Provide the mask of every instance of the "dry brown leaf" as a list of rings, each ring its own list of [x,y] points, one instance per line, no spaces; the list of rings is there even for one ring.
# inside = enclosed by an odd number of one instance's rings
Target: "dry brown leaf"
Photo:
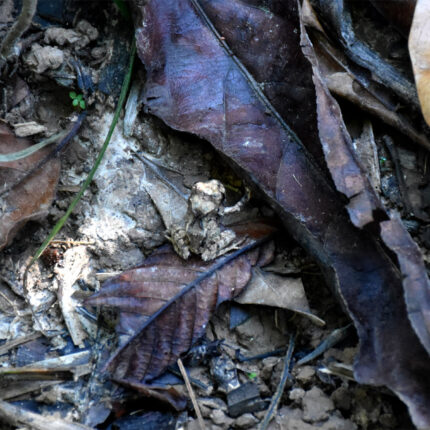
[[[224,264],[231,256],[221,257],[209,263],[204,262],[195,256],[185,261],[168,246],[161,248],[144,261],[142,266],[126,271],[106,282],[100,291],[86,300],[86,304],[114,307],[120,311],[120,321],[116,330],[121,334],[127,334],[128,338],[109,361],[108,366],[115,380],[135,383],[147,388],[147,382],[158,376],[182,354],[188,350],[203,334],[211,316],[219,304],[238,295],[248,283],[252,274],[251,270],[254,265],[263,265],[269,263],[273,257],[274,248],[269,244],[243,254]],[[274,230],[269,226],[252,224],[247,230],[248,236],[255,238],[265,237]],[[181,296],[176,298],[173,303],[157,316],[160,309],[185,288],[194,282],[195,286]]]
[[[427,0],[418,0],[415,10],[413,21],[409,36],[409,51],[412,63],[421,108],[426,121],[430,126],[430,2]]]
[[[46,216],[53,199],[60,172],[60,161],[56,159],[51,159],[44,166],[0,198],[0,250],[10,244],[18,230],[30,220],[38,220]],[[29,171],[48,154],[49,149],[44,148],[30,156],[13,162],[0,163],[0,191],[14,183]],[[0,153],[9,153],[23,150],[31,145],[31,141],[24,138],[16,138],[8,126],[0,123]]]
[[[257,267],[252,270],[252,278],[243,293],[238,296],[235,301],[242,304],[252,304],[276,307],[293,311],[303,315],[319,326],[324,326],[325,322],[312,313],[309,306],[301,278],[282,276],[266,272]]]

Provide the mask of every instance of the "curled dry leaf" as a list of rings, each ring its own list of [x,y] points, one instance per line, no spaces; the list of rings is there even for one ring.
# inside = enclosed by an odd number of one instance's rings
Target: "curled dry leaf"
[[[356,105],[361,109],[370,113],[401,132],[413,141],[427,149],[430,149],[430,142],[428,137],[422,129],[422,124],[417,124],[408,116],[408,112],[400,112],[397,105],[393,103],[391,91],[378,85],[354,67],[340,50],[334,47],[320,29],[319,22],[311,21],[312,16],[308,10],[312,6],[307,6],[307,15],[304,8],[302,12],[303,22],[308,29],[308,35],[312,43],[316,57],[318,61],[319,70],[331,93],[346,99]]]
[[[408,309],[408,316],[424,347],[430,352],[430,298],[428,293],[430,286],[421,254],[404,226],[394,217],[390,217],[380,201],[365,172],[360,165],[359,158],[351,143],[351,139],[346,129],[338,103],[331,95],[321,74],[318,61],[305,28],[301,26],[303,52],[312,64],[317,100],[317,108],[319,132],[329,170],[337,189],[350,199],[347,207],[350,218],[354,225],[361,228],[370,222],[379,222],[382,229],[382,238],[386,244],[397,256],[404,278],[403,283],[406,305]]]
[[[55,189],[59,178],[60,168],[60,162],[57,158],[49,161],[40,169],[0,198],[0,250],[10,244],[16,233],[26,222],[43,218],[47,213],[55,194]],[[25,158],[11,162],[0,163],[0,191],[14,183],[29,171],[48,154],[49,149],[45,148]],[[4,124],[0,124],[0,153],[7,153],[21,151],[31,146],[31,142],[27,139],[15,137],[12,131]]]
[[[219,304],[236,296],[245,288],[251,277],[252,266],[268,264],[273,257],[273,247],[269,244],[238,256],[230,261],[231,255],[206,263],[194,257],[184,262],[169,246],[161,248],[144,261],[142,266],[126,271],[106,282],[100,291],[86,300],[86,304],[116,307],[120,312],[120,321],[116,331],[129,336],[126,341],[109,361],[107,366],[116,381],[148,388],[145,384],[159,375],[183,353],[187,351],[204,333],[208,321]],[[262,224],[254,224],[246,228],[249,238],[265,237],[273,231],[272,227]],[[158,311],[186,287],[196,284],[181,296],[176,298],[171,305],[158,315]]]
[[[302,39],[301,41],[303,52],[312,65],[313,79],[315,86],[319,135],[327,164],[332,178],[338,191],[345,195],[348,199],[347,209],[351,220],[354,225],[361,228],[375,221],[380,217],[386,217],[383,211],[382,205],[369,180],[356,160],[351,138],[343,121],[339,105],[330,93],[318,67],[318,62],[303,24],[301,30]]]
[[[350,221],[340,198],[299,140],[265,96],[241,60],[240,52],[232,54],[230,48],[235,43],[217,27],[217,14],[212,13],[212,23],[197,0],[178,0],[173,4],[166,0],[152,1],[136,7],[136,32],[138,55],[146,67],[145,102],[147,110],[158,116],[175,129],[193,133],[210,141],[215,148],[224,154],[242,175],[255,185],[278,212],[288,230],[319,262],[327,278],[354,322],[360,339],[360,347],[354,370],[356,379],[362,383],[387,386],[397,393],[408,406],[414,421],[420,427],[430,426],[430,414],[427,406],[430,402],[430,362],[426,351],[412,328],[403,299],[402,277],[391,257],[379,244],[378,238],[353,226]],[[244,18],[262,40],[271,32],[258,30],[263,22],[273,19],[273,13],[234,0],[209,2],[211,6],[228,4],[232,12],[229,17],[231,27],[239,27]],[[285,15],[281,16],[293,28],[299,28],[296,1],[283,1]],[[362,184],[363,196],[378,208],[364,180],[357,177]],[[379,214],[374,214],[369,203],[367,212],[379,220]],[[264,50],[269,45],[262,42],[259,46]],[[292,50],[297,53],[298,47],[293,45]],[[303,68],[302,75],[306,74],[309,69]],[[288,105],[291,99],[287,98],[283,102]],[[265,69],[270,70],[270,64],[265,64]],[[234,14],[237,9],[241,15]]]
[[[420,104],[425,120],[430,126],[430,40],[429,36],[430,32],[430,3],[426,0],[418,0],[415,10],[413,21],[409,36],[409,51],[412,63]]]
[[[355,33],[350,10],[352,3],[344,0],[317,0],[319,15],[326,24],[326,31],[333,33],[334,37],[341,43],[347,56],[356,63],[367,69],[382,83],[387,87],[392,89],[397,96],[409,105],[416,107],[418,106],[418,99],[416,89],[410,79],[393,66],[363,41],[359,39]]]
[[[303,284],[300,278],[282,276],[272,273],[268,273],[258,268],[253,268],[252,273],[252,278],[243,293],[238,296],[235,301],[242,304],[252,304],[276,307],[293,311],[298,313],[308,318],[315,324],[319,326],[324,326],[325,322],[310,311]]]

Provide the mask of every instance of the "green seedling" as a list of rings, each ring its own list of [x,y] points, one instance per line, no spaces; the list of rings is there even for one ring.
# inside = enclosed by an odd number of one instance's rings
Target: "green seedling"
[[[257,376],[257,373],[255,372],[249,372],[251,373],[247,373],[249,374],[247,375],[250,380],[254,380]]]
[[[82,94],[77,94],[76,92],[72,91],[73,92],[69,92],[69,96],[72,100],[72,103],[73,107],[78,108],[84,110],[86,107],[85,101]]]

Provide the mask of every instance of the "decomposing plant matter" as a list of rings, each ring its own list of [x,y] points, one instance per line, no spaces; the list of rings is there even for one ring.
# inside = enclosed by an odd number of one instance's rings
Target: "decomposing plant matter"
[[[353,226],[339,196],[332,188],[324,174],[260,90],[257,83],[245,67],[251,61],[242,48],[246,45],[227,30],[220,11],[229,7],[229,24],[246,16],[251,24],[252,32],[245,34],[251,41],[253,32],[266,41],[254,47],[253,56],[270,44],[265,38],[272,36],[263,30],[272,14],[246,5],[242,2],[206,1],[180,0],[173,5],[167,1],[150,1],[143,6],[136,6],[137,39],[138,53],[147,70],[148,78],[145,84],[145,102],[147,110],[163,119],[168,125],[178,130],[190,132],[208,140],[231,161],[242,174],[253,182],[277,210],[291,234],[316,257],[333,287],[353,320],[360,339],[360,348],[355,367],[355,377],[360,382],[387,386],[397,393],[408,406],[415,423],[420,426],[430,425],[428,409],[430,386],[430,364],[426,350],[430,345],[422,334],[428,302],[406,308],[403,298],[402,276],[391,257],[380,245],[377,236]],[[358,226],[377,225],[383,221],[393,224],[370,189],[351,155],[346,158],[355,170],[343,191],[354,206],[349,209],[352,222]],[[288,14],[274,16],[279,20],[278,37],[284,37],[284,44],[300,56],[299,35],[293,30],[299,26],[296,4],[292,1],[281,6],[275,2],[279,10],[289,10]],[[329,112],[320,112],[318,121],[321,126],[331,119],[333,102],[329,101]],[[270,71],[277,60],[267,58],[263,72]],[[424,274],[423,283],[414,285],[424,292],[429,287]],[[309,69],[305,67],[300,73],[311,77]],[[418,315],[421,322],[409,324]],[[406,231],[402,229],[397,233],[407,237]],[[336,141],[337,136],[321,137]],[[349,152],[347,141],[342,151]],[[357,196],[362,203],[355,207]],[[237,48],[233,55],[229,46]]]

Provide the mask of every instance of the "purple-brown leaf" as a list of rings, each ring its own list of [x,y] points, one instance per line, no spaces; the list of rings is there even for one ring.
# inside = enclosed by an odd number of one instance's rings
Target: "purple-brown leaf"
[[[136,6],[136,34],[138,53],[147,70],[147,80],[145,84],[145,102],[147,110],[158,116],[175,129],[193,133],[209,141],[235,165],[237,170],[258,187],[282,218],[287,229],[319,262],[330,283],[353,320],[360,339],[360,347],[355,366],[355,377],[362,383],[388,386],[397,393],[408,406],[415,423],[420,427],[430,426],[430,414],[427,406],[430,402],[430,359],[411,326],[403,298],[402,277],[391,257],[380,245],[378,238],[353,226],[350,221],[341,199],[323,173],[269,102],[254,79],[239,61],[240,53],[233,57],[223,39],[218,37],[197,0],[150,0],[142,6]],[[272,19],[273,15],[264,10],[248,5],[248,17],[260,12],[259,20],[244,19],[243,1],[224,0],[234,12],[236,4],[242,15],[241,22],[254,25]],[[369,199],[368,214],[374,217],[373,209],[378,207],[378,203]],[[258,26],[253,33],[264,39],[269,31],[259,31]],[[367,185],[359,187],[367,199]],[[358,220],[357,225],[364,225],[370,218]],[[297,16],[292,18],[287,15],[282,18],[297,20]],[[287,1],[288,7],[296,1]],[[262,49],[269,44],[260,43]]]
[[[105,282],[101,290],[87,300],[85,304],[115,307],[120,311],[120,322],[117,328],[118,333],[131,335],[110,360],[108,366],[115,380],[144,383],[158,376],[182,354],[188,350],[204,333],[208,321],[219,304],[235,297],[244,289],[251,277],[252,266],[270,263],[273,255],[273,247],[269,244],[248,252],[217,268],[228,256],[206,263],[195,257],[185,261],[175,254],[169,245],[161,248],[144,261],[142,266],[127,271]],[[163,312],[148,324],[148,318],[153,315],[164,305],[199,277],[203,279],[187,292],[176,300]],[[267,226],[266,234],[273,230]]]

